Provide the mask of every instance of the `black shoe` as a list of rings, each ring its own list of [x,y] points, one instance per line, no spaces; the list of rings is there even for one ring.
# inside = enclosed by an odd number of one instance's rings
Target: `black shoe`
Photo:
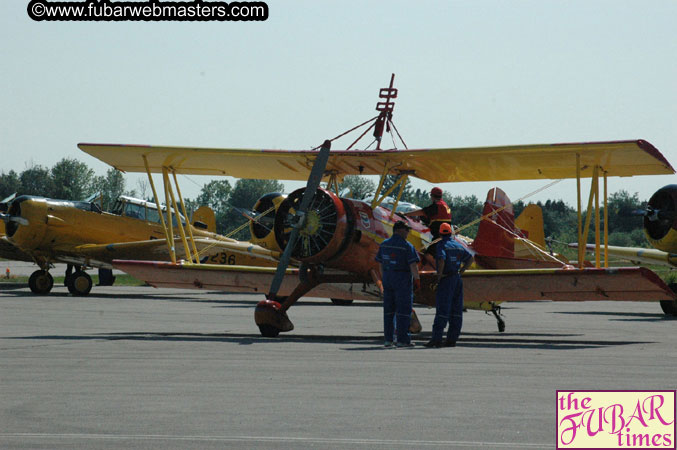
[[[441,348],[443,345],[442,341],[431,340],[424,344],[425,347],[430,348]]]
[[[447,339],[444,343],[444,347],[455,347],[456,345],[456,341]]]

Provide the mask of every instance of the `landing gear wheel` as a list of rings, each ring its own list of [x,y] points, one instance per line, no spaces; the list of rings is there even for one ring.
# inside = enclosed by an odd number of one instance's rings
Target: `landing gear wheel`
[[[345,306],[351,305],[353,302],[353,300],[351,299],[345,299],[331,298],[330,300],[334,305]]]
[[[281,330],[271,325],[263,324],[259,325],[258,325],[261,335],[264,337],[270,338],[274,338],[278,336],[281,331]]]
[[[32,273],[29,279],[29,286],[32,292],[39,295],[43,295],[49,293],[53,286],[53,278],[50,273],[44,270],[39,270]]]
[[[661,308],[666,315],[671,316],[677,316],[677,300],[661,300],[660,303]],[[677,293],[677,283],[670,283],[668,286],[672,291]]]
[[[92,280],[90,276],[84,271],[79,270],[72,274],[69,278],[68,289],[71,294],[75,296],[84,296],[88,295],[91,290],[92,286]]]

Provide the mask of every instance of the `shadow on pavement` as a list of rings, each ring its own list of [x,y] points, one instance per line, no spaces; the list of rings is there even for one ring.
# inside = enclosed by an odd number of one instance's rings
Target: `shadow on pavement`
[[[662,313],[646,313],[632,312],[610,311],[560,311],[558,312],[553,312],[550,314],[577,315],[606,316],[617,317],[609,320],[622,321],[631,321],[654,322],[669,320],[677,320],[677,317],[673,316],[669,316]]]
[[[240,345],[264,344],[313,343],[352,345],[368,345],[367,347],[349,348],[343,349],[349,351],[384,350],[381,338],[372,336],[320,335],[284,335],[277,338],[265,338],[258,335],[235,333],[136,332],[126,332],[122,333],[104,333],[88,335],[56,335],[9,337],[3,339],[12,340],[81,341],[112,341],[121,340],[125,341],[174,342],[213,342],[236,343]],[[514,348],[544,350],[567,350],[589,348],[595,348],[639,344],[648,344],[653,342],[639,341],[595,340],[578,340],[567,338],[573,335],[535,334],[518,334],[497,336],[489,335],[474,334],[464,334],[458,342],[458,347],[491,348]],[[418,345],[414,349],[426,349],[421,345],[429,339],[429,333],[424,333],[411,339]]]

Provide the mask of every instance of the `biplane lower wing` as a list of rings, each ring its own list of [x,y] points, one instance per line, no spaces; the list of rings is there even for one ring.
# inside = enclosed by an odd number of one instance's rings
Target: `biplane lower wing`
[[[34,262],[33,258],[27,253],[12,244],[5,236],[0,236],[0,258],[17,261]]]
[[[154,239],[152,240],[105,244],[86,244],[74,247],[59,249],[62,254],[58,259],[66,262],[105,267],[110,267],[110,262],[116,259],[155,260],[170,260],[166,239]],[[195,238],[195,244],[204,262],[210,260],[224,264],[243,264],[257,266],[275,266],[279,257],[279,252],[271,251],[250,243],[227,239]],[[176,238],[174,242],[177,259],[187,258],[181,238]]]
[[[647,301],[674,300],[675,296],[665,283],[653,272],[644,268],[619,268],[615,269],[547,269],[519,270],[485,270],[469,271],[464,274],[464,299],[467,307],[474,309],[490,309],[490,304],[506,301],[536,301],[540,300],[571,301],[611,300],[616,301]],[[266,293],[274,274],[274,269],[262,267],[177,264],[158,262],[114,260],[113,266],[156,287],[165,287],[218,290],[231,292]],[[378,287],[369,280],[353,274],[325,274],[320,276],[321,284],[308,292],[306,296],[315,297],[378,301],[380,297]],[[414,302],[431,306],[436,303],[433,285],[435,274],[431,272],[422,272],[422,289],[416,293]],[[299,282],[298,269],[288,269],[279,294],[285,296],[292,292]]]
[[[671,290],[654,272],[645,268],[626,267],[609,269],[543,269],[509,270],[483,270],[468,272],[464,275],[464,295],[468,296],[469,301],[525,301],[542,300],[565,301],[593,301],[597,300],[618,301],[646,301],[675,300],[675,295]]]
[[[229,292],[254,293],[266,293],[275,274],[275,267],[227,266],[208,264],[199,265],[180,263],[176,264],[154,261],[142,261],[114,260],[113,266],[155,287],[171,287],[176,288],[217,290]],[[310,291],[306,296],[313,297],[378,301],[380,297],[378,287],[355,274],[322,274],[322,283]],[[287,270],[278,295],[283,296],[289,295],[299,283],[299,269],[291,268]]]

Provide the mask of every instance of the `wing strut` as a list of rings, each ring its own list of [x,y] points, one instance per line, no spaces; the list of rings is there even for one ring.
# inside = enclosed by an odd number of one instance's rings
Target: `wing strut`
[[[147,174],[149,180],[156,204],[158,213],[160,220],[161,225],[165,233],[166,241],[171,259],[172,263],[176,263],[176,256],[174,250],[173,241],[173,237],[170,238],[170,236],[162,211],[159,198],[155,186],[150,170],[146,155],[142,155]]]
[[[173,216],[177,218],[177,225],[179,234],[184,247],[185,254],[192,265],[193,261],[197,264],[200,264],[199,256],[191,226],[188,221],[188,217],[177,179],[176,172],[172,167],[162,166],[162,175],[164,188],[166,211],[166,217],[163,212],[147,159],[146,155],[142,155],[147,174],[152,190],[161,224],[164,230],[169,253],[172,263],[177,262],[173,222]],[[175,196],[169,175],[171,171],[176,189],[176,194]],[[181,214],[179,211],[180,204],[185,223],[181,219]],[[177,196],[179,201],[177,204]],[[189,239],[191,244],[188,243]]]
[[[590,190],[586,212],[585,223],[583,224],[582,214],[581,189],[581,171],[587,167],[581,167],[580,162],[580,154],[576,154],[577,193],[578,237],[578,267],[583,268],[585,264],[585,252],[591,221],[593,214],[595,219],[594,225],[595,229],[595,267],[598,268],[602,267],[601,254],[601,245],[604,245],[604,256],[603,267],[608,268],[608,207],[607,172],[602,166],[596,165],[593,168]],[[601,242],[602,236],[600,220],[600,191],[599,187],[600,181],[600,171],[603,176],[603,193],[604,215],[603,244]],[[593,211],[593,201],[594,203],[594,214]]]

